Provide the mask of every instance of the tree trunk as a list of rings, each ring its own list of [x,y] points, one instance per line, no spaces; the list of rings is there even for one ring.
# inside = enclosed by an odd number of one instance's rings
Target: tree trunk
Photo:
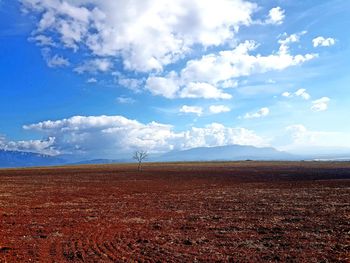
[[[138,171],[141,171],[141,161],[139,161],[138,167]]]

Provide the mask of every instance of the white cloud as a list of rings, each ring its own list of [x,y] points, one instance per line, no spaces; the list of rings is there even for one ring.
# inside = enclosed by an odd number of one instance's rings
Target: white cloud
[[[87,78],[87,83],[97,83],[97,82],[96,78],[89,78],[88,80]]]
[[[31,140],[23,141],[25,140],[18,141],[14,141],[8,140],[7,141],[5,137],[0,136],[0,149],[5,150],[12,151],[16,151],[31,152],[44,154],[49,155],[55,155],[59,154],[59,150],[58,152],[54,147],[55,142],[55,138],[53,137],[49,137],[45,140]]]
[[[325,38],[321,36],[314,38],[312,41],[314,47],[323,46],[321,47],[326,47],[331,46],[335,44],[335,39],[333,38]]]
[[[264,117],[268,115],[269,115],[270,112],[268,108],[266,107],[264,107],[260,109],[257,112],[253,113],[246,113],[243,118],[246,119],[259,118]]]
[[[135,120],[130,120],[121,116],[75,116],[70,118],[54,121],[46,121],[34,124],[23,126],[27,130],[36,130],[56,137],[56,149],[63,153],[77,153],[98,156],[110,156],[116,153],[126,153],[138,148],[144,148],[150,151],[166,151],[171,149],[172,145],[169,141],[176,138],[176,134],[171,131],[172,126],[152,122],[148,124],[143,124]]]
[[[301,124],[289,125],[291,126],[286,127],[287,137],[291,142],[280,148],[284,150],[292,150],[294,151],[299,149],[299,153],[303,153],[302,150],[305,149],[317,147],[346,147],[350,139],[350,134],[346,133],[330,131],[321,131],[311,130],[307,128]]]
[[[198,128],[194,127],[189,130],[182,133],[183,138],[182,147],[180,148],[189,148],[209,146],[219,146],[235,144],[246,145],[264,146],[268,145],[266,141],[260,137],[256,135],[253,131],[242,128],[237,128],[225,127],[224,125],[217,123],[214,123],[207,125],[203,128]]]
[[[205,55],[199,59],[189,60],[179,74],[172,72],[170,76],[153,76],[148,79],[148,88],[154,95],[161,95],[168,98],[174,98],[178,97],[187,98],[204,98],[231,99],[231,95],[223,92],[221,88],[225,88],[234,83],[235,78],[257,74],[275,70],[282,70],[289,67],[298,65],[315,58],[317,54],[294,55],[289,54],[289,44],[299,41],[300,37],[305,32],[291,35],[280,41],[281,46],[278,53],[266,56],[259,55],[251,55],[250,52],[256,49],[258,45],[253,41],[246,41],[240,44],[232,50],[227,50],[216,53]]]
[[[194,127],[186,131],[175,132],[172,126],[153,122],[146,124],[120,116],[75,116],[70,118],[54,121],[46,121],[24,126],[24,129],[37,131],[56,138],[53,145],[55,150],[61,153],[78,153],[90,156],[116,157],[118,154],[127,157],[129,153],[136,149],[145,149],[151,152],[165,152],[174,149],[184,149],[203,146],[216,146],[230,144],[237,144],[261,146],[267,145],[266,141],[254,133],[253,131],[242,128],[226,127],[221,124],[213,123],[201,128]]]
[[[193,98],[216,99],[231,99],[232,95],[224,92],[220,89],[210,84],[203,82],[190,82],[185,85],[181,87],[180,84],[183,80],[180,80],[175,72],[171,72],[165,77],[158,77],[152,76],[147,79],[146,84],[146,89],[150,91],[154,95],[158,95],[163,96],[170,99],[177,98]]]
[[[203,108],[201,107],[195,106],[191,106],[183,105],[180,109],[179,111],[182,113],[192,113],[197,115],[200,116],[203,114]]]
[[[225,80],[219,84],[220,87],[224,89],[229,88],[234,88],[238,86],[238,82],[237,80],[229,79],[230,80]]]
[[[54,68],[59,67],[65,67],[70,65],[70,62],[65,58],[56,54],[52,56],[51,54],[51,50],[48,48],[43,48],[42,51],[42,55],[48,67]]]
[[[308,93],[306,89],[300,88],[302,89],[299,89],[293,93],[287,92],[283,92],[281,95],[284,97],[288,98],[292,98],[296,96],[296,97],[300,97],[305,100],[309,100],[311,97],[309,93]]]
[[[232,50],[221,51],[217,54],[212,54],[206,55],[197,60],[192,60],[188,61],[185,68],[181,72],[181,78],[185,81],[190,81],[207,82],[211,84],[216,84],[221,81],[231,80],[231,79],[274,70],[281,70],[291,66],[295,66],[312,59],[317,56],[314,54],[298,55],[294,56],[289,54],[288,45],[292,40],[290,40],[291,35],[279,43],[281,44],[280,53],[266,56],[249,54],[249,52],[253,51],[259,46],[253,41],[245,41]]]
[[[33,32],[32,39],[40,45],[52,45],[59,47],[71,48],[75,52],[81,51],[93,58],[75,66],[74,71],[80,74],[87,73],[105,73],[113,70],[114,63],[123,64],[125,70],[131,71],[135,77],[140,72],[151,73],[143,79],[130,78],[117,73],[116,83],[139,93],[144,88],[155,95],[171,99],[180,98],[229,99],[233,96],[223,89],[237,86],[237,78],[278,70],[283,70],[289,67],[298,65],[315,58],[318,54],[290,54],[289,45],[298,41],[305,32],[289,35],[285,34],[279,41],[280,46],[279,51],[268,55],[254,54],[259,44],[253,41],[246,41],[229,50],[224,50],[205,55],[198,59],[188,60],[185,66],[178,72],[163,73],[163,67],[186,57],[193,47],[201,46],[205,51],[207,47],[219,47],[229,43],[236,43],[235,35],[242,25],[248,26],[257,23],[251,19],[258,6],[245,0],[195,0],[191,1],[181,0],[176,1],[166,0],[146,0],[141,3],[135,0],[128,1],[64,0],[39,1],[35,0],[20,0],[24,9],[29,13],[34,13],[38,18],[37,28]],[[269,12],[264,24],[281,24],[285,17],[285,11],[280,7],[274,7]],[[52,67],[65,66],[69,65],[69,60],[56,55],[52,57],[46,56],[47,64]]]
[[[194,98],[215,99],[231,99],[232,95],[223,92],[219,89],[214,86],[207,83],[195,82],[190,82],[186,87],[181,90],[180,97],[183,98]]]
[[[236,78],[262,73],[274,70],[281,70],[298,65],[315,58],[318,54],[290,54],[288,47],[290,43],[297,42],[304,32],[288,36],[284,39],[279,41],[281,46],[278,52],[268,55],[252,54],[259,45],[253,41],[245,41],[232,49],[205,55],[198,59],[189,60],[181,72],[173,73],[162,73],[164,67],[186,57],[192,48],[202,47],[205,51],[209,47],[221,47],[227,44],[233,45],[236,41],[235,36],[241,26],[249,26],[257,23],[252,20],[253,13],[259,9],[258,5],[244,0],[195,0],[191,1],[181,0],[176,1],[166,0],[146,0],[141,2],[134,0],[129,1],[63,0],[38,1],[34,0],[20,0],[25,10],[29,13],[34,13],[39,19],[37,29],[33,31],[33,38],[39,41],[52,42],[56,45],[87,53],[95,59],[86,61],[74,68],[77,73],[89,73],[106,72],[112,69],[115,61],[123,64],[124,69],[136,75],[139,72],[146,72],[151,74],[140,84],[130,78],[119,78],[118,84],[139,91],[140,87],[146,80],[146,88],[154,95],[163,96],[167,98],[211,98],[230,99],[231,95],[222,91],[223,88],[235,87],[237,83]],[[284,10],[279,7],[274,7],[269,12],[268,19],[263,23],[278,24],[283,23],[284,15]]]
[[[51,37],[43,35],[37,35],[34,37],[30,37],[29,40],[32,41],[37,42],[35,43],[39,46],[48,46],[55,47],[56,45],[54,41]]]
[[[180,82],[184,82],[176,76],[178,75],[174,72],[172,72],[165,77],[149,77],[146,82],[146,89],[150,91],[154,95],[158,95],[163,96],[170,99],[177,98],[193,98],[216,99],[231,99],[232,95],[224,92],[220,89],[210,84],[203,82],[190,82],[185,84],[185,86],[180,86]]]
[[[274,24],[278,25],[282,24],[285,17],[285,11],[279,7],[275,7],[271,9],[270,10],[268,16],[268,17],[265,22],[265,23],[270,24]]]
[[[176,79],[177,77],[175,72],[171,72],[165,77],[160,77],[152,76],[147,79],[146,84],[146,89],[150,91],[153,95],[160,95],[170,99],[173,98],[177,97],[177,92],[178,92],[180,88],[178,84]]]
[[[278,42],[280,45],[279,50],[279,54],[283,55],[284,54],[289,54],[290,50],[289,45],[293,43],[297,43],[300,42],[300,38],[307,33],[307,31],[304,31],[297,33],[289,35],[288,35],[285,33],[282,35],[286,37],[284,39],[280,39]],[[315,57],[318,56],[315,54],[308,54],[304,56],[311,55]]]
[[[324,111],[328,109],[328,103],[330,102],[330,98],[326,97],[322,97],[322,98],[312,101],[312,103],[311,110],[316,112],[320,111]],[[287,98],[291,98],[295,96],[303,98],[305,100],[309,100],[311,97],[309,93],[307,93],[306,89],[298,89],[297,91],[293,93],[288,92],[284,92],[283,91],[282,96]]]
[[[117,98],[117,102],[121,104],[132,104],[136,102],[135,100],[129,97],[126,97],[122,96]]]
[[[328,103],[330,102],[330,98],[326,97],[322,97],[322,98],[312,101],[312,105],[311,109],[316,112],[323,111],[327,110],[328,108]]]
[[[104,72],[111,70],[113,63],[108,59],[101,59],[97,58],[97,59],[88,60],[84,62],[73,70],[80,74],[87,72],[91,73]]]
[[[228,107],[224,105],[212,105],[209,107],[209,111],[214,114],[222,113],[227,112],[229,112],[231,109]]]
[[[120,85],[135,92],[135,93],[139,93],[141,90],[142,86],[144,82],[144,80],[143,79],[127,78],[123,76],[119,76],[117,82]]]
[[[293,95],[289,92],[283,92],[282,95],[284,97],[290,97]]]
[[[76,51],[82,46],[97,56],[111,56],[122,57],[125,69],[140,71],[162,70],[163,66],[171,63],[177,60],[195,44],[205,46],[218,46],[232,39],[241,25],[250,25],[252,21],[251,17],[257,8],[257,5],[244,0],[195,0],[191,1],[181,0],[176,1],[162,0],[128,1],[121,1],[107,0],[103,1],[91,0],[67,1],[52,0],[48,1],[20,0],[27,12],[35,12],[39,17],[36,33],[43,35],[53,32],[58,35],[56,41]]]
[[[298,90],[294,93],[296,97],[297,96],[303,98],[304,100],[308,100],[312,97],[307,93],[306,89],[300,89]]]

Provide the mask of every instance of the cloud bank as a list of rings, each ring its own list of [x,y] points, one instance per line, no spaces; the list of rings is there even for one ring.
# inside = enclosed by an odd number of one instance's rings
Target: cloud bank
[[[227,127],[218,123],[213,123],[200,127],[193,127],[187,130],[175,132],[173,126],[154,122],[144,124],[138,121],[128,119],[122,116],[103,116],[76,116],[65,119],[53,121],[49,120],[23,126],[25,130],[41,132],[45,137],[50,139],[42,141],[41,148],[27,147],[25,150],[39,152],[51,151],[51,154],[78,154],[82,156],[97,157],[105,157],[114,158],[118,156],[124,156],[137,149],[143,149],[153,153],[160,152],[165,152],[176,149],[186,149],[195,147],[212,146],[219,146],[233,144],[265,146],[269,143],[263,138],[257,135],[254,131],[237,127]],[[193,112],[193,108],[185,107],[183,111]],[[200,110],[193,113],[198,114]]]
[[[162,70],[164,66],[174,62],[189,51],[193,45],[198,44],[205,47],[221,45],[232,39],[242,25],[249,25],[253,22],[251,17],[257,8],[256,4],[242,0],[219,0],[214,2],[210,0],[195,0],[191,1],[181,0],[175,1],[167,0],[121,1],[107,0],[103,1],[91,0],[81,0],[77,1],[71,0],[62,1],[58,0],[43,1],[33,0],[21,0],[25,12],[34,12],[40,17],[34,37],[41,45],[54,42],[76,51],[86,47],[93,55],[103,57],[122,57],[125,69],[146,72],[152,70]],[[54,32],[57,36],[49,42],[48,32]]]
[[[260,8],[257,4],[244,0],[195,0],[191,1],[183,0],[172,1],[168,0],[123,1],[107,0],[102,1],[92,0],[21,0],[23,12],[35,15],[38,21],[30,39],[46,49],[67,49],[82,55],[77,65],[72,65],[74,71],[80,74],[94,74],[118,71],[118,84],[140,92],[140,86],[154,95],[171,99],[178,98],[231,99],[232,95],[223,89],[234,86],[236,82],[235,78],[277,70],[281,70],[298,65],[315,58],[317,54],[290,54],[289,45],[298,41],[305,32],[289,35],[285,34],[279,41],[280,47],[278,51],[264,56],[255,52],[260,44],[250,40],[242,42],[237,38],[240,28],[259,25],[263,26],[270,25],[278,26],[284,22],[285,12],[279,5],[270,9],[263,22],[254,21],[253,16]],[[70,66],[69,61],[60,55],[46,58],[48,66]],[[144,74],[145,79],[131,79],[122,75],[126,73]],[[173,65],[182,60],[186,64],[172,71],[166,68]],[[201,56],[197,58],[193,56],[194,51],[200,51]]]

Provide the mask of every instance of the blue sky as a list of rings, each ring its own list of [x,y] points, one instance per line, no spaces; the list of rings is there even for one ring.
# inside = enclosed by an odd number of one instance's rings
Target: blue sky
[[[266,0],[262,1],[230,0],[161,1],[157,0],[138,1],[56,0],[24,0],[18,1],[0,0],[0,121],[0,148],[54,154],[73,154],[88,157],[110,157],[122,156],[136,149],[145,149],[153,153],[202,146],[237,144],[267,146],[298,153],[312,150],[350,148],[350,125],[348,119],[350,100],[350,35],[346,32],[350,25],[350,2],[337,0],[319,1]]]

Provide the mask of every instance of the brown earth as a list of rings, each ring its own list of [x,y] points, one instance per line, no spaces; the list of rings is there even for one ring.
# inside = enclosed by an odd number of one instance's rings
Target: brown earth
[[[282,162],[234,162],[230,163],[145,164],[143,172],[137,172],[137,165],[109,165],[0,170],[0,262],[231,262],[350,262],[350,163]]]

